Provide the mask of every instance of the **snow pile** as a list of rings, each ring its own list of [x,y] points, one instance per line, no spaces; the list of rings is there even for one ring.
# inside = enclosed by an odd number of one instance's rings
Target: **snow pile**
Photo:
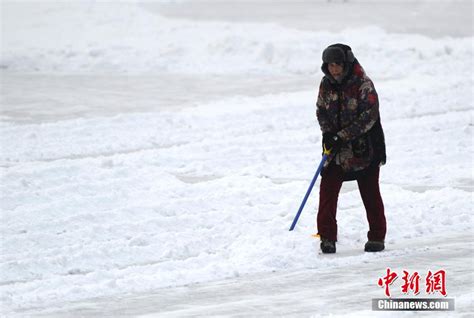
[[[376,27],[353,30],[344,30],[336,36],[327,32],[308,32],[288,29],[272,24],[174,21],[153,14],[134,4],[126,3],[108,3],[84,2],[80,3],[65,3],[48,6],[43,3],[35,5],[31,3],[7,3],[3,5],[4,16],[2,39],[1,68],[12,71],[73,73],[87,73],[91,72],[158,73],[166,72],[196,74],[210,73],[215,74],[316,74],[319,70],[321,50],[335,41],[350,43],[357,56],[363,57],[361,62],[369,69],[379,69],[385,78],[401,77],[407,70],[425,75],[432,75],[432,63],[440,64],[446,61],[467,61],[472,51],[470,47],[471,39],[446,39],[438,41],[421,36],[390,35]],[[453,68],[445,68],[447,74]]]

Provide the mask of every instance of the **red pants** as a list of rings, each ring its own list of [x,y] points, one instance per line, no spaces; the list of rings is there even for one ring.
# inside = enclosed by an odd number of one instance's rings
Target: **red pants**
[[[317,219],[318,234],[325,238],[333,241],[337,241],[337,227],[336,214],[338,197],[343,181],[344,174],[342,168],[335,164],[330,164],[325,170],[322,175],[320,190],[320,198]],[[384,241],[386,232],[386,221],[384,213],[384,207],[379,188],[379,167],[374,167],[368,169],[367,173],[357,179],[359,190],[364,204],[369,225],[368,239],[376,241]]]

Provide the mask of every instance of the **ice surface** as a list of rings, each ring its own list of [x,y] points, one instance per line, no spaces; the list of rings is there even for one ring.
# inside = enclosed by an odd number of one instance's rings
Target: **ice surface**
[[[296,29],[316,31],[325,30],[336,32],[343,30],[372,26],[378,26],[390,32],[411,33],[416,33],[438,38],[448,36],[472,36],[472,1],[460,0],[341,0],[321,0],[303,1],[267,0],[252,1],[244,0],[231,1],[225,0],[190,0],[171,3],[161,2],[144,3],[145,7],[170,17],[199,21],[220,21],[273,23]]]
[[[449,275],[449,296],[455,297],[459,314],[472,314],[472,189],[472,112],[472,35],[431,36],[412,34],[413,28],[396,34],[383,23],[339,32],[293,27],[298,19],[273,17],[275,24],[254,20],[204,22],[197,12],[192,20],[178,20],[158,15],[161,6],[86,1],[71,3],[2,3],[1,105],[0,140],[1,215],[0,298],[4,314],[113,315],[117,314],[194,316],[213,315],[316,315],[320,313],[371,315],[369,299],[383,296],[375,281],[390,266],[421,271],[446,267]],[[373,255],[361,253],[367,230],[363,207],[355,183],[344,184],[340,199],[338,255],[320,255],[313,234],[318,183],[294,232],[287,231],[321,156],[319,129],[315,120],[315,96],[321,73],[318,69],[322,49],[330,43],[349,42],[378,89],[389,160],[381,173],[381,187],[388,221],[387,252]],[[327,307],[328,295],[341,297],[352,303],[344,308]],[[445,25],[455,19],[448,15],[443,22],[431,21],[431,25]],[[320,281],[325,290],[311,286]],[[396,11],[388,19],[397,19]],[[223,301],[228,307],[216,307]]]

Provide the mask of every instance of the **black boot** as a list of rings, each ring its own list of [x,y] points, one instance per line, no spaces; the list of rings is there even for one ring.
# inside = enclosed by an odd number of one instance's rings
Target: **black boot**
[[[384,242],[382,241],[373,241],[369,240],[365,245],[365,249],[364,247],[365,252],[378,252],[384,250]]]
[[[320,247],[323,253],[327,254],[328,253],[335,253],[336,251],[336,243],[335,241],[331,241],[327,239],[323,238],[321,238],[321,242]]]

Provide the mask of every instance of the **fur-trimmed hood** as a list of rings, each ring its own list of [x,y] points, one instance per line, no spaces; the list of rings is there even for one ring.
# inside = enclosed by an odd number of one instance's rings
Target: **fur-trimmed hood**
[[[339,43],[328,46],[324,51],[323,54],[323,63],[321,67],[322,72],[324,73],[326,78],[333,84],[342,83],[346,81],[353,73],[356,65],[360,65],[358,61],[355,57],[350,46],[343,44]],[[335,49],[341,50],[344,54],[344,66],[342,79],[338,82],[330,73],[328,69],[327,57],[329,52]]]

